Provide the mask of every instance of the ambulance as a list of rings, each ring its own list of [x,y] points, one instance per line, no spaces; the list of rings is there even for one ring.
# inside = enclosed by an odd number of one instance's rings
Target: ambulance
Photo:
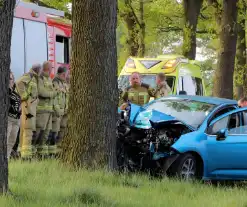
[[[171,89],[172,90],[171,95],[176,94],[205,96],[206,92],[204,82],[202,78],[201,66],[199,61],[190,60],[180,55],[162,55],[155,58],[143,58],[129,57],[126,62],[124,67],[121,72],[118,79],[119,90],[122,91],[129,86],[129,76],[134,72],[139,72],[142,78],[142,82],[148,84],[152,87],[156,87],[156,75],[159,73],[164,73],[166,76],[167,82]]]
[[[69,69],[69,65],[71,46],[71,23],[64,18],[64,12],[58,10],[42,7],[32,3],[28,3],[20,1],[17,2],[14,13],[14,17],[12,33],[11,52],[11,69],[17,79],[25,73],[28,72],[33,64],[38,63],[42,64],[43,62],[48,60],[52,62],[53,70],[51,75],[53,78],[59,65],[65,66]]]

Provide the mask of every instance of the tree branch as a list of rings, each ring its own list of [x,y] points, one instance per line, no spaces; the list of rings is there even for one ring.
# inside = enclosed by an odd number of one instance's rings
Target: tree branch
[[[214,13],[216,21],[219,26],[221,22],[221,12],[222,12],[220,4],[217,0],[208,0],[209,5],[213,6],[215,9],[215,15]]]
[[[167,27],[162,27],[158,28],[159,32],[164,32],[164,33],[169,32],[176,31],[174,32],[178,31],[181,32],[179,31],[183,31],[183,28],[177,27],[169,26]],[[205,30],[197,30],[196,33],[199,34],[216,34],[216,31],[215,30],[211,31]]]
[[[134,8],[132,6],[130,1],[128,0],[126,0],[125,3],[128,8],[129,6],[129,8],[131,11],[135,19],[135,20],[140,27],[141,29],[142,27],[142,25],[139,20],[136,14],[135,13]]]

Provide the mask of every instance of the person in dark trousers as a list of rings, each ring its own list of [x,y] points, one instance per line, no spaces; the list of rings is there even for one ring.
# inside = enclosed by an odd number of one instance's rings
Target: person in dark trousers
[[[8,119],[7,138],[7,158],[9,159],[13,148],[16,142],[17,136],[20,126],[21,106],[21,99],[19,95],[15,90],[14,77],[13,73],[11,71],[10,75],[9,90],[9,106]]]

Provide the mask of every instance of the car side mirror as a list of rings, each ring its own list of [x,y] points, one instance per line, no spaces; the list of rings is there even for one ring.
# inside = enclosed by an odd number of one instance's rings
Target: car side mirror
[[[221,129],[221,130],[217,132],[216,136],[216,140],[218,141],[222,141],[225,140],[228,135],[228,130],[226,129]]]
[[[179,95],[187,95],[187,92],[185,91],[179,91]]]

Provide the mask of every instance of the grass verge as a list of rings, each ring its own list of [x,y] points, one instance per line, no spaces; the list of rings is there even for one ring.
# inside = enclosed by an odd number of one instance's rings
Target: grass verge
[[[155,207],[159,206],[184,207],[199,206],[212,207],[216,206],[223,207],[247,207],[247,201],[246,190],[244,187],[240,188],[217,188],[208,186],[204,184],[199,184],[183,183],[166,179],[161,181],[155,180],[151,180],[144,176],[139,176],[135,175],[131,176],[118,175],[102,172],[91,172],[84,170],[73,172],[62,166],[57,161],[48,161],[33,163],[23,163],[14,161],[9,164],[9,183],[13,196],[4,197],[0,197],[0,206],[7,207],[62,207],[100,206],[109,207],[114,206],[127,207],[132,206],[139,207]]]

